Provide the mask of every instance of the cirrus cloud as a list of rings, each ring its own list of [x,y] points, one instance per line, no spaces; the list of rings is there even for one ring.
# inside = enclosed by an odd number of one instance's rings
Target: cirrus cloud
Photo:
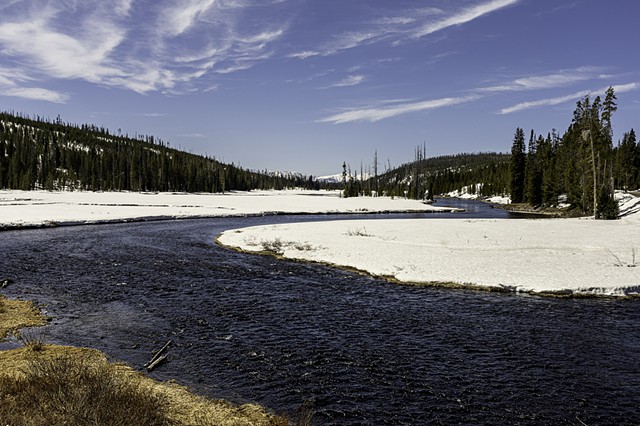
[[[352,109],[317,120],[320,123],[326,123],[341,124],[360,121],[375,122],[405,114],[442,108],[467,103],[477,100],[482,96],[475,94],[459,97],[451,97],[415,102],[407,102],[391,105],[393,106],[374,106],[356,109]]]
[[[309,49],[291,53],[287,56],[291,58],[304,59],[320,56],[331,56],[347,50],[388,40],[392,45],[398,45],[410,40],[422,38],[442,30],[452,27],[459,26],[506,7],[517,4],[521,0],[492,0],[475,4],[458,10],[446,11],[438,8],[430,7],[417,10],[409,10],[403,15],[385,17],[369,22],[359,24],[367,29],[359,31],[345,31],[330,41],[325,43],[319,48]]]
[[[501,110],[499,114],[509,114],[529,109],[547,106],[553,106],[573,101],[576,101],[584,97],[593,93],[600,94],[604,94],[608,88],[601,88],[597,90],[584,90],[563,96],[523,102]],[[633,82],[630,83],[612,86],[616,94],[617,93],[623,93],[633,91],[640,90],[640,82]]]
[[[187,0],[173,1],[163,0],[153,3],[153,7],[136,7],[133,0],[117,0],[114,4],[97,0],[88,0],[81,2],[50,2],[42,0],[23,0],[11,8],[5,8],[0,16],[0,58],[14,77],[0,76],[4,80],[3,93],[22,93],[36,99],[38,91],[24,84],[25,80],[44,82],[54,80],[80,80],[107,87],[121,88],[142,94],[158,91],[174,94],[192,91],[200,78],[207,74],[235,72],[249,68],[272,56],[268,46],[283,35],[287,24],[275,24],[267,21],[245,26],[247,9],[268,7],[265,5],[246,2],[230,4],[219,0]],[[53,96],[53,91],[40,91],[43,100],[65,102],[67,96]]]

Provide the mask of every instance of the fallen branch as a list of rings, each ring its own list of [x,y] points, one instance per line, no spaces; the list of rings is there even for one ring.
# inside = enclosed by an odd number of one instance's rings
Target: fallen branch
[[[144,366],[148,372],[150,372],[167,359],[167,355],[163,353],[168,349],[169,345],[173,342],[170,339],[161,349],[156,352],[153,356]]]
[[[147,371],[150,372],[158,366],[167,359],[167,355],[165,354],[158,357],[148,365],[146,367]]]

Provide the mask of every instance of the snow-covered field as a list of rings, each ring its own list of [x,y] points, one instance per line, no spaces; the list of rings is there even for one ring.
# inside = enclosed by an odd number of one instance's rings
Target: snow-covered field
[[[640,294],[640,198],[629,194],[618,194],[622,217],[619,221],[597,221],[590,219],[501,220],[421,219],[337,221],[253,227],[225,232],[219,239],[222,244],[251,252],[270,250],[289,258],[314,261],[352,268],[410,283],[451,283],[467,286],[494,287],[533,293],[581,293],[618,296]],[[91,223],[168,218],[241,216],[271,214],[304,214],[430,211],[443,209],[417,201],[380,197],[340,198],[338,192],[301,191],[255,191],[248,193],[208,194],[139,193],[114,192],[102,193],[85,192],[0,191],[0,229],[58,224]]]
[[[451,210],[423,204],[418,201],[383,197],[369,198],[339,198],[339,191],[308,191],[302,190],[280,191],[259,191],[216,194],[102,192],[73,192],[17,191],[0,191],[0,229],[37,226],[55,224],[111,222],[163,218],[214,217],[278,214],[309,214],[364,213]]]
[[[591,219],[497,220],[425,219],[342,221],[261,226],[227,231],[218,238],[221,244],[251,252],[274,251],[286,258],[314,261],[362,270],[376,276],[390,277],[402,282],[455,284],[472,287],[495,287],[519,292],[569,294],[589,294],[619,296],[640,294],[640,198],[629,195],[619,195],[623,219],[615,221],[598,221]]]

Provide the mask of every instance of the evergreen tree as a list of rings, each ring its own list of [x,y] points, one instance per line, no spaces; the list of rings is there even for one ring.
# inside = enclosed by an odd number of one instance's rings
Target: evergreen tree
[[[638,157],[639,153],[634,130],[632,128],[630,131],[624,134],[622,141],[618,146],[616,152],[617,164],[616,173],[618,185],[623,189],[628,190],[636,189],[639,187],[638,180],[638,165],[640,160]]]
[[[510,180],[510,185],[511,201],[515,203],[520,203],[524,201],[525,179],[526,156],[525,151],[525,147],[524,132],[521,128],[517,128],[515,134],[511,151],[510,170],[511,179]]]
[[[542,171],[540,165],[540,160],[538,150],[540,144],[544,143],[544,139],[542,137],[536,138],[534,130],[532,130],[529,142],[525,166],[525,201],[530,204],[536,206],[540,205],[542,202]]]
[[[558,185],[558,177],[556,161],[557,137],[554,130],[553,134],[549,134],[546,139],[542,141],[538,148],[539,152],[540,167],[542,176],[541,181],[541,189],[542,203],[546,206],[556,206],[559,193],[557,189]]]

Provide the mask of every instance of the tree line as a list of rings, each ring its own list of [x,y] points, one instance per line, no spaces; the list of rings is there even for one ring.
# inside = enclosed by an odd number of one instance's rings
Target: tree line
[[[613,146],[612,117],[617,108],[614,88],[608,88],[604,100],[598,96],[591,100],[589,94],[577,102],[571,123],[565,133],[561,136],[554,130],[545,136],[537,135],[532,129],[527,146],[523,129],[516,129],[511,151],[510,168],[510,194],[513,203],[527,203],[533,206],[553,207],[558,205],[560,196],[567,196],[565,202],[584,215],[592,215],[600,219],[612,219],[618,216],[618,205],[614,198],[614,189],[632,190],[640,188],[640,147],[637,143],[634,129],[627,131],[617,145]]]
[[[254,189],[281,189],[293,187],[317,188],[318,184],[312,177],[290,174],[250,171],[234,164],[225,164],[211,157],[193,154],[172,148],[162,140],[153,136],[137,135],[133,137],[122,135],[119,129],[115,135],[105,128],[92,125],[76,125],[62,122],[59,116],[54,121],[38,117],[32,118],[9,112],[0,112],[0,189],[12,189],[31,190],[37,189],[56,190],[127,191],[214,192],[222,192],[234,190],[246,191]]]
[[[505,153],[488,152],[482,153],[465,153],[427,158],[426,144],[415,148],[414,161],[407,163],[395,168],[388,167],[382,174],[378,175],[376,166],[373,175],[359,175],[366,177],[358,179],[358,175],[351,175],[350,169],[344,164],[343,180],[344,196],[375,195],[385,195],[395,197],[405,197],[411,199],[432,199],[434,195],[444,194],[467,187],[471,192],[484,196],[509,193],[509,165],[510,155]],[[377,164],[377,152],[374,158],[374,164]]]

